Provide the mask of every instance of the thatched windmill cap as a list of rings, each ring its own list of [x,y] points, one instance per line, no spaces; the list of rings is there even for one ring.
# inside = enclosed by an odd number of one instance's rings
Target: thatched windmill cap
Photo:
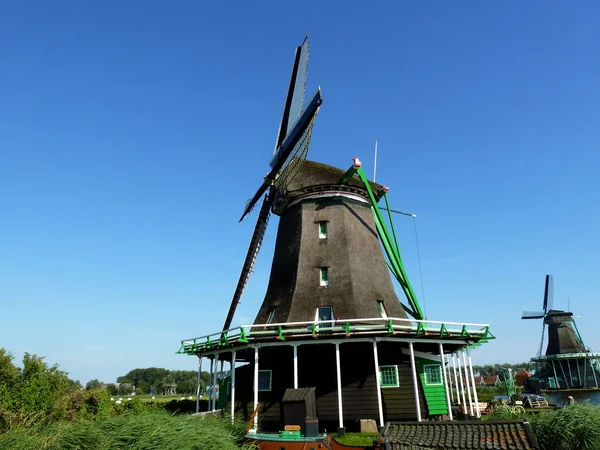
[[[342,178],[346,171],[329,165],[313,161],[306,160],[301,166],[298,172],[287,187],[287,192],[289,200],[305,194],[331,190],[351,192],[360,195],[368,200],[367,192],[364,185],[358,177],[351,177],[344,185],[340,184]],[[371,188],[374,193],[378,193],[384,186],[373,182],[369,182]]]

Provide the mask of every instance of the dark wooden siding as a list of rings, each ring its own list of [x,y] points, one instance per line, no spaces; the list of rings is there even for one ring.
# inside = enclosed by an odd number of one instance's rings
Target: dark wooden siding
[[[378,421],[379,417],[372,343],[349,343],[340,344],[343,413],[346,426],[360,419],[374,419]],[[336,424],[338,420],[338,405],[336,371],[335,344],[322,344],[320,345],[303,345],[298,347],[299,387],[316,386],[317,413],[320,423]],[[259,370],[272,370],[272,390],[268,392],[259,392],[259,402],[261,406],[260,419],[264,429],[278,429],[283,423],[281,400],[287,388],[293,387],[293,350],[291,346],[261,348],[259,355]],[[412,376],[409,360],[402,354],[400,345],[396,343],[378,343],[378,352],[380,365],[397,365],[399,374],[399,388],[382,388],[382,396],[385,420],[416,420],[416,412]],[[249,420],[253,410],[253,363],[236,369],[236,410]],[[418,379],[422,417],[427,417],[429,412],[423,392],[421,380]]]

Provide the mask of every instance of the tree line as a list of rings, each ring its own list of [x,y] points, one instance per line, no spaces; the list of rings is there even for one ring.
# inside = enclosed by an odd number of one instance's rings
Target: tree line
[[[523,363],[513,364],[505,363],[501,364],[479,365],[473,365],[473,372],[481,376],[485,376],[502,375],[502,368],[512,369],[513,375],[520,370],[524,369],[529,372],[534,372],[537,368],[537,363],[531,362],[521,362]]]
[[[128,395],[134,392],[139,395],[152,393],[158,395],[163,394],[165,385],[175,385],[177,394],[180,395],[195,395],[197,387],[197,372],[189,370],[170,370],[163,368],[152,367],[133,369],[126,374],[118,377],[115,383],[104,383],[96,379],[89,381],[86,385],[86,389],[90,390],[105,387],[113,395]],[[209,384],[210,374],[206,370],[201,373],[201,380],[200,387],[202,393]]]

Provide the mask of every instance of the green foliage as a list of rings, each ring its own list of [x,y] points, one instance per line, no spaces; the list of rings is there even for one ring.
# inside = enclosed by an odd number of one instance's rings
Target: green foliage
[[[177,393],[181,395],[195,395],[197,386],[197,371],[171,370],[152,367],[153,368],[137,369],[132,370],[125,375],[117,378],[117,383],[129,383],[136,387],[136,392],[140,394],[148,394],[150,386],[154,387],[154,394],[162,394],[164,384],[177,384]],[[201,375],[204,387],[209,381],[210,377],[209,373],[204,371]]]
[[[506,363],[500,364],[484,365],[480,366],[474,365],[473,368],[474,373],[478,374],[482,376],[486,376],[501,375],[503,367],[506,369],[511,368],[514,376],[520,369],[524,369],[530,372],[537,370],[538,363],[530,362],[521,362],[523,363],[512,364]]]
[[[187,415],[173,416],[163,412],[154,412],[144,414],[124,415],[96,422],[60,422],[41,428],[31,430],[19,429],[0,436],[0,446],[3,450],[42,449],[54,450],[71,449],[100,450],[116,450],[133,448],[141,450],[231,450],[250,447],[243,445],[243,427],[236,423],[233,427],[228,420],[224,420],[219,417],[207,417]]]
[[[496,396],[503,395],[507,395],[505,386],[477,386],[478,401],[483,402],[488,402],[492,400]],[[522,388],[517,387],[517,394],[521,394]]]
[[[378,437],[379,433],[347,433],[342,437],[335,437],[335,440],[344,445],[350,446],[367,447],[373,446],[374,440]]]
[[[97,379],[89,380],[85,387],[86,390],[92,390],[101,389],[105,387],[105,384],[103,383]]]
[[[23,368],[18,368],[12,363],[13,357],[3,349],[0,349],[0,431],[18,426],[24,425],[41,420],[52,420],[60,410],[57,404],[64,400],[77,384],[69,379],[66,373],[59,370],[57,366],[48,366],[43,357],[25,353],[23,360]]]
[[[550,413],[543,413],[530,419],[532,426],[542,450],[568,450],[572,449],[585,450],[600,450],[600,407],[586,403],[577,403]]]

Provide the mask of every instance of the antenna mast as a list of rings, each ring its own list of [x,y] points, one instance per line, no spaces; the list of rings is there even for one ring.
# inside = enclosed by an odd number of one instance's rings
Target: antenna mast
[[[376,180],[377,161],[378,142],[376,139],[375,144],[375,148],[374,165],[374,169],[373,182],[377,181]]]

